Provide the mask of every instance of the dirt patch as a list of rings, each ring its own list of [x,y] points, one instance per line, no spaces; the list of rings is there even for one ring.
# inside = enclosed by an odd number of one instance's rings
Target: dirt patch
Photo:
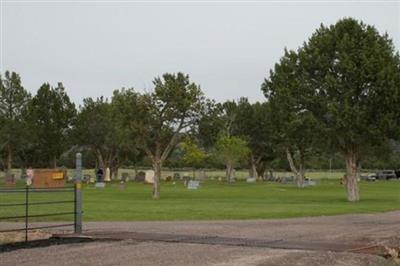
[[[26,237],[25,232],[21,231],[19,232],[8,232],[0,233],[0,245],[2,244],[15,243],[20,242],[24,242]],[[49,239],[52,235],[51,233],[39,230],[28,231],[28,240],[32,241],[39,240]]]

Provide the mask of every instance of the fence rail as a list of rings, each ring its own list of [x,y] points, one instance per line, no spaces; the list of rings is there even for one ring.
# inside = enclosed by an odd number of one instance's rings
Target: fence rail
[[[0,233],[12,232],[25,231],[25,241],[28,241],[28,232],[32,230],[51,228],[58,228],[62,227],[73,226],[75,230],[77,228],[81,228],[81,225],[76,224],[82,220],[77,217],[81,215],[81,210],[78,214],[77,202],[78,196],[77,198],[78,189],[81,189],[77,182],[74,187],[54,188],[31,188],[27,186],[24,188],[8,188],[0,189],[0,194],[17,193],[25,194],[24,195],[23,203],[10,203],[0,204],[0,208],[9,208],[21,206],[25,206],[24,215],[6,216],[0,216],[0,221],[10,220],[17,219],[24,219],[24,226],[19,228],[2,230],[0,228]],[[74,215],[73,223],[56,224],[56,225],[39,226],[29,227],[30,218],[46,217],[50,217],[68,215],[73,215]],[[29,202],[30,194],[37,193],[43,193],[45,192],[51,193],[55,193],[66,192],[73,193],[73,200],[61,200],[49,201]],[[30,214],[31,206],[44,205],[50,205],[65,204],[70,202],[74,211],[53,212],[37,214]]]

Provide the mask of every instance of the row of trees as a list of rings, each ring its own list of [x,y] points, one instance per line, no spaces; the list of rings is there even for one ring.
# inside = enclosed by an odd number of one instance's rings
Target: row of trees
[[[54,88],[45,82],[39,89],[34,97],[23,88],[19,75],[14,72],[11,73],[6,71],[4,75],[0,80],[0,124],[1,122],[0,135],[1,139],[0,146],[2,154],[3,162],[8,174],[10,172],[14,155],[23,163],[50,162],[46,165],[54,167],[57,165],[57,160],[70,146],[70,140],[69,136],[72,130],[72,125],[77,113],[75,106],[70,100],[61,82]]]
[[[153,92],[139,93],[132,88],[116,90],[111,98],[84,99],[82,106],[77,109],[70,100],[60,82],[56,88],[44,83],[33,98],[22,86],[20,78],[16,73],[7,72],[0,78],[0,147],[5,168],[9,174],[15,154],[23,168],[29,164],[56,167],[60,159],[77,150],[88,152],[94,159],[98,167],[109,168],[115,176],[122,165],[135,164],[145,159],[151,163],[155,172],[153,198],[159,198],[162,166],[169,160],[179,161],[195,167],[203,167],[206,161],[224,162],[226,169],[227,180],[232,181],[232,170],[240,164],[248,164],[249,176],[262,178],[275,161],[284,155],[299,187],[303,187],[306,165],[310,160],[330,154],[336,154],[345,159],[346,171],[346,186],[349,201],[359,201],[359,194],[357,180],[362,162],[388,150],[396,150],[400,126],[400,57],[387,35],[380,35],[375,28],[352,19],[344,19],[329,27],[321,26],[304,45],[295,51],[287,51],[262,84],[262,88],[267,100],[262,103],[250,103],[246,98],[220,103],[207,99],[198,85],[189,80],[189,76],[182,73],[168,74],[155,78]]]

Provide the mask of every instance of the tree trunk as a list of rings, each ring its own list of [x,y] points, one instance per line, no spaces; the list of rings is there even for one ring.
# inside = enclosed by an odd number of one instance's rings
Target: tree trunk
[[[250,155],[250,161],[249,176],[252,178],[256,178],[258,179],[256,163],[256,161],[252,153]]]
[[[273,171],[270,167],[269,171],[269,175],[272,180],[273,177]]]
[[[54,169],[57,168],[57,159],[55,155],[53,156],[52,157],[52,165]]]
[[[103,157],[100,151],[98,150],[96,150],[98,164],[99,168],[103,169],[104,172],[105,170],[105,165]]]
[[[304,187],[304,176],[305,174],[304,165],[305,164],[301,163],[300,162],[298,175],[296,179],[297,187]]]
[[[265,171],[266,167],[262,164],[258,166],[257,169],[257,179],[260,180],[265,180],[264,174],[265,176]]]
[[[232,178],[232,173],[233,167],[231,163],[227,163],[226,166],[226,174],[227,182],[230,183],[233,181]]]
[[[158,157],[153,163],[154,173],[155,173],[154,177],[153,190],[153,199],[159,199],[160,197],[160,188],[161,172],[162,164],[160,159]]]
[[[359,196],[358,177],[358,157],[357,153],[354,149],[350,149],[346,154],[346,169],[345,182],[347,193],[347,197],[348,201],[352,202],[359,201],[360,197]]]
[[[135,179],[138,174],[138,171],[136,163],[134,165],[134,170],[135,176],[134,174],[135,177]]]
[[[266,162],[261,160],[263,159],[260,156],[256,161],[256,168],[257,176],[257,180],[265,180],[265,176],[266,166]]]
[[[11,180],[12,172],[11,174],[12,168],[12,150],[10,145],[8,143],[7,148],[7,153],[6,170],[6,180]]]
[[[111,170],[111,179],[114,180],[121,180],[121,178],[119,178],[119,168],[118,166],[114,166],[110,168]]]
[[[304,174],[305,172],[303,164],[303,159],[300,160],[299,169],[296,168],[291,152],[290,153],[289,149],[286,149],[287,157],[291,170],[295,176],[297,187],[303,187],[304,183]]]

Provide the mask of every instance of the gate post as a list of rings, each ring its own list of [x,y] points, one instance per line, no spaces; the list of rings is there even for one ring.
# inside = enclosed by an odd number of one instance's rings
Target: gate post
[[[29,214],[28,210],[29,206],[29,186],[25,186],[25,242],[29,241],[28,240],[28,220]]]
[[[82,154],[77,152],[76,157],[76,169],[75,190],[75,220],[74,231],[77,235],[82,233],[82,198],[81,189],[82,183],[81,185],[82,175]]]

